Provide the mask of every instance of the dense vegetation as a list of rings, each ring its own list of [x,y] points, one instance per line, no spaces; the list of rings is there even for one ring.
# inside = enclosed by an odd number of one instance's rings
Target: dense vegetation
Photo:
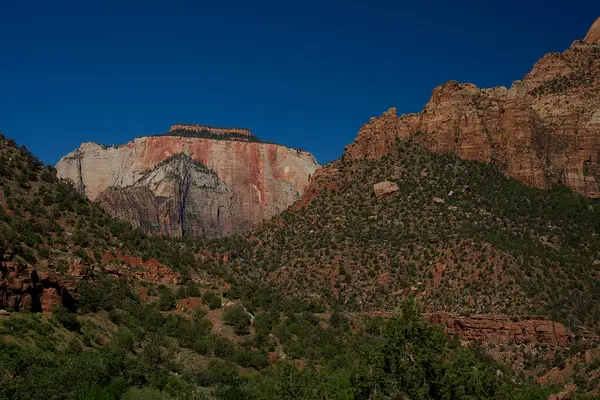
[[[366,320],[359,331],[352,333],[343,317],[331,318],[327,321],[310,312],[296,313],[292,310],[282,313],[276,307],[257,315],[256,335],[249,335],[236,348],[230,341],[211,334],[211,324],[199,311],[189,318],[159,312],[155,306],[142,304],[121,284],[122,291],[112,291],[110,298],[98,299],[91,293],[84,293],[86,307],[105,307],[104,311],[95,315],[80,309],[80,329],[69,331],[62,327],[58,317],[48,319],[40,314],[17,314],[1,321],[0,332],[12,338],[8,343],[0,342],[0,399],[109,399],[139,395],[138,387],[150,388],[156,398],[202,399],[206,398],[231,399],[324,399],[386,399],[390,398],[437,399],[444,398],[545,399],[549,391],[536,388],[515,376],[476,348],[464,348],[448,340],[440,329],[424,324],[414,303],[407,303],[403,312],[387,321]],[[277,335],[290,359],[271,365],[266,355],[272,344],[263,336],[267,331]]]
[[[2,265],[0,295],[10,288],[12,276],[6,276],[8,267],[26,276],[27,269],[48,270],[70,280],[70,266],[79,258],[87,269],[77,281],[77,298],[70,309],[58,308],[49,314],[13,311],[0,318],[0,399],[297,399],[484,399],[546,399],[549,392],[489,358],[479,346],[463,347],[423,320],[419,304],[405,299],[389,303],[397,312],[391,319],[369,318],[348,311],[382,307],[367,286],[378,273],[361,277],[355,266],[377,271],[396,266],[386,285],[399,285],[396,276],[416,280],[427,264],[415,262],[406,272],[388,259],[393,251],[422,258],[427,246],[444,243],[448,250],[468,240],[488,241],[487,250],[504,256],[518,240],[500,232],[495,242],[484,229],[474,230],[457,216],[482,208],[497,218],[510,211],[501,191],[514,185],[514,194],[538,202],[530,207],[532,221],[524,225],[567,233],[545,239],[554,245],[585,229],[596,233],[598,223],[587,219],[596,209],[585,200],[560,191],[547,196],[506,181],[479,164],[467,165],[452,158],[441,158],[400,143],[398,157],[379,162],[337,163],[339,181],[323,182],[320,194],[301,210],[285,213],[281,218],[299,231],[294,232],[275,221],[250,235],[211,241],[178,241],[147,237],[123,223],[110,218],[101,209],[78,195],[73,187],[57,179],[55,173],[9,139],[0,136],[0,252]],[[128,277],[113,277],[105,267],[118,262],[118,254],[155,258],[179,273],[182,284],[170,285]],[[455,200],[458,212],[443,210],[428,214],[417,210],[437,210],[423,201],[433,193],[447,193],[448,188],[465,186],[464,169],[492,174],[480,179],[471,176],[469,190]],[[401,165],[401,195],[375,202],[371,184],[397,173]],[[478,221],[521,234],[527,210],[516,210],[517,220],[478,217]],[[305,274],[323,274],[325,269],[341,271],[331,256],[345,254],[343,272],[330,287]],[[577,246],[579,257],[590,257],[597,243],[591,233]],[[558,210],[550,226],[543,211],[552,205]],[[573,253],[561,251],[565,263],[574,262]],[[435,296],[423,297],[425,304],[440,304]],[[423,160],[427,160],[428,179],[421,178]],[[391,290],[378,287],[385,302]],[[437,227],[435,238],[425,232],[428,227]],[[564,201],[570,201],[569,213],[562,215]],[[447,167],[457,180],[446,182]],[[505,287],[496,287],[490,296],[498,296]],[[353,210],[343,209],[352,197]],[[579,226],[566,226],[579,217]],[[594,284],[582,280],[585,289]],[[414,216],[404,210],[413,206]],[[330,284],[329,275],[320,278]]]
[[[195,138],[204,138],[216,140],[237,140],[262,143],[262,140],[256,136],[237,132],[225,133],[214,133],[207,129],[203,129],[199,131],[195,131],[184,129],[177,129],[162,134],[162,136],[177,136]]]

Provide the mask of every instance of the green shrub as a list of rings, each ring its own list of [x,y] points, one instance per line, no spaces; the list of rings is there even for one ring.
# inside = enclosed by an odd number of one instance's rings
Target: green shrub
[[[249,314],[245,311],[243,307],[239,305],[235,305],[233,306],[227,307],[223,313],[223,318],[224,322],[234,327],[235,334],[242,335],[248,334],[251,322],[251,318]]]
[[[209,307],[212,310],[220,308],[222,304],[221,302],[221,298],[218,296],[212,293],[205,293],[202,297],[203,300]]]
[[[61,307],[54,310],[54,315],[58,321],[62,325],[69,330],[76,332],[80,332],[81,328],[81,325],[76,314],[69,312],[69,310],[64,307]]]
[[[179,286],[176,291],[175,296],[178,299],[183,299],[187,297],[187,293],[186,288],[185,286]]]
[[[172,310],[176,307],[176,303],[177,299],[173,293],[170,289],[164,286],[159,286],[159,309],[162,311],[168,311]]]
[[[201,293],[199,287],[192,282],[190,282],[185,286],[186,290],[187,297],[200,297],[201,295]]]
[[[250,367],[259,370],[268,366],[268,357],[265,351],[252,350],[240,349],[235,351],[231,359],[238,364],[243,367]]]
[[[115,344],[129,353],[133,350],[135,343],[135,337],[133,333],[127,328],[120,328],[115,335]]]
[[[214,340],[213,345],[213,351],[215,356],[221,358],[228,358],[233,354],[234,350],[234,346],[232,342],[226,339],[216,337]]]

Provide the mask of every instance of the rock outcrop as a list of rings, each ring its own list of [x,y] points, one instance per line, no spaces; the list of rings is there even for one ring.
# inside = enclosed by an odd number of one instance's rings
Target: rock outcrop
[[[133,185],[122,188],[109,187],[96,198],[106,211],[117,218],[129,221],[149,233],[173,237],[198,235],[209,236],[229,235],[244,228],[249,222],[244,216],[240,200],[215,173],[184,154],[178,154],[166,160],[139,178]]]
[[[452,81],[434,89],[431,99],[421,112],[397,116],[396,108],[392,108],[379,117],[371,119],[359,132],[354,142],[346,147],[346,157],[353,159],[367,158],[378,159],[394,150],[396,139],[405,140],[411,138],[437,153],[455,152],[461,158],[493,163],[503,170],[506,175],[528,185],[544,188],[560,183],[585,196],[600,198],[600,19],[594,23],[584,41],[575,41],[569,49],[562,53],[552,53],[543,57],[523,80],[514,82],[510,88],[500,87],[489,89],[482,89],[472,84],[464,84]]]
[[[375,197],[380,198],[386,197],[392,195],[397,192],[398,192],[399,189],[397,184],[393,182],[387,181],[383,181],[374,185],[373,190],[374,188]]]
[[[24,267],[8,262],[1,262],[0,267],[0,308],[9,308],[15,311],[26,310],[34,312],[48,312],[62,306],[73,309],[77,295],[74,291],[76,287],[74,281],[58,275],[53,272],[42,272],[30,267]]]
[[[479,314],[468,316],[464,316],[443,312],[424,313],[424,319],[433,324],[440,326],[447,334],[454,335],[460,340],[466,343],[480,342],[484,344],[543,344],[555,346],[566,346],[573,342],[575,335],[561,323],[540,317],[527,316],[523,317],[503,315],[495,315]],[[388,318],[393,314],[385,311],[366,312],[365,316]]]
[[[461,340],[468,342],[478,341],[488,344],[506,344],[510,343],[519,344],[544,344],[562,346],[567,345],[573,341],[575,335],[563,325],[546,319],[529,317],[518,318],[501,315],[476,315],[468,317],[454,315],[446,313],[429,313],[424,316],[429,322],[441,326],[447,333],[454,334]]]
[[[59,176],[73,181],[76,187],[91,200],[97,201],[112,215],[130,222],[148,233],[175,237],[196,235],[217,236],[235,233],[272,216],[286,208],[300,198],[318,165],[312,154],[274,144],[242,140],[218,140],[213,138],[178,135],[184,128],[176,124],[168,135],[138,138],[124,145],[107,147],[93,143],[85,143],[78,149],[63,157],[56,166]],[[213,135],[243,135],[239,129],[211,128],[203,126],[189,125],[190,131],[211,129]]]
[[[177,285],[181,283],[181,278],[179,274],[155,259],[149,259],[145,260],[141,258],[128,255],[119,254],[114,257],[107,253],[102,256],[103,270],[114,277],[123,277],[134,278],[141,281],[156,283],[164,285]]]
[[[50,312],[59,307],[65,307],[75,311],[80,296],[78,292],[78,284],[82,281],[92,281],[103,275],[108,274],[114,277],[125,277],[147,282],[168,285],[177,285],[181,283],[181,278],[179,274],[163,264],[152,258],[147,259],[119,253],[107,252],[101,258],[101,265],[90,265],[79,257],[69,258],[67,268],[62,272],[52,263],[42,262],[35,267],[30,265],[22,265],[6,261],[0,261],[0,308],[9,308],[15,311],[28,310],[32,312]]]
[[[590,30],[588,32],[584,40],[585,43],[592,44],[600,44],[600,17],[599,17],[592,26]]]
[[[572,385],[565,385],[565,387],[561,392],[554,394],[550,395],[547,400],[568,400],[572,399],[571,394],[577,390],[577,386],[570,384]]]

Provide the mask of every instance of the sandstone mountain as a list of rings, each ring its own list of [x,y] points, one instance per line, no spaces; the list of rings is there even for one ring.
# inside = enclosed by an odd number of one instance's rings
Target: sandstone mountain
[[[528,185],[544,188],[560,183],[587,197],[600,197],[600,20],[598,18],[583,41],[578,39],[564,53],[552,53],[543,57],[523,80],[514,82],[510,88],[501,87],[482,89],[472,84],[463,84],[452,81],[434,89],[431,99],[420,113],[397,116],[396,109],[392,108],[377,118],[373,118],[359,132],[354,142],[347,147],[347,158],[356,159],[367,157],[375,160],[393,151],[396,138],[403,139],[412,138],[436,153],[455,152],[461,158],[495,163],[508,176]]]
[[[600,208],[593,197],[599,197],[600,121],[600,18],[583,41],[576,41],[567,52],[545,56],[522,82],[515,82],[511,88],[480,89],[473,85],[450,82],[436,89],[422,113],[397,116],[394,108],[365,124],[343,157],[316,171],[302,198],[290,209],[246,235],[246,240],[235,246],[239,259],[227,257],[233,265],[240,265],[251,280],[275,282],[292,294],[303,294],[329,304],[341,304],[348,309],[368,312],[394,309],[407,297],[418,296],[432,312],[531,316],[540,315],[565,324],[574,329],[582,326],[600,332],[600,309],[593,300],[600,289],[598,226]],[[556,183],[561,183],[577,192],[573,194]],[[226,244],[216,254],[228,253]]]
[[[584,392],[597,393],[600,387],[600,203],[560,187],[543,190],[507,178],[507,158],[465,156],[469,146],[432,147],[435,132],[421,130],[404,137],[394,112],[367,125],[347,155],[310,175],[292,177],[293,167],[310,165],[310,154],[263,143],[247,131],[176,125],[169,135],[137,139],[123,146],[109,148],[89,143],[63,159],[61,173],[114,214],[156,234],[187,236],[189,232],[210,235],[237,229],[233,219],[257,213],[276,202],[266,196],[278,184],[303,186],[304,193],[294,206],[246,233],[213,239],[194,238],[184,241],[146,235],[115,219],[59,179],[23,148],[0,135],[0,398],[121,398],[131,394],[143,399],[157,395],[185,398],[547,398],[550,393],[489,359],[488,354],[528,375],[553,386],[573,382],[584,399]],[[441,330],[424,323],[412,298],[426,308],[425,319],[441,327],[461,342],[449,341]],[[252,198],[238,195],[233,176],[243,176],[242,189],[251,186],[259,205]],[[586,46],[599,42],[598,23],[586,37]],[[512,135],[498,148],[510,154]],[[594,177],[594,163],[587,163],[584,177]],[[532,108],[536,120],[555,121]],[[144,397],[140,386],[157,390]],[[102,173],[89,180],[89,167]],[[461,144],[462,121],[455,131]],[[547,186],[562,179],[549,176]],[[551,139],[541,149],[554,149]],[[502,88],[486,92],[493,98]]]
[[[344,157],[317,170],[301,200],[279,215],[244,234],[216,240],[194,240],[196,253],[246,282],[263,282],[270,287],[282,288],[287,296],[300,296],[347,313],[381,316],[395,313],[407,299],[416,298],[426,307],[429,320],[464,342],[480,341],[490,355],[535,376],[575,355],[570,349],[586,349],[598,340],[600,313],[597,297],[600,292],[600,203],[563,188],[541,189],[527,186],[507,177],[490,163],[462,159],[453,153],[436,154],[414,140],[398,140],[385,156],[378,159]],[[581,370],[600,372],[591,361],[582,362]],[[593,376],[584,384],[580,388],[596,389],[598,383]]]
[[[218,255],[229,254],[228,260],[232,267],[242,266],[240,275],[259,282],[266,281],[286,289],[288,295],[299,294],[354,311],[392,311],[408,297],[415,296],[423,301],[429,312],[441,311],[465,315],[482,314],[531,316],[544,316],[575,329],[582,326],[600,331],[600,308],[594,299],[600,288],[599,272],[600,264],[600,204],[563,188],[543,189],[529,187],[507,178],[492,165],[480,161],[464,160],[453,154],[436,154],[415,141],[398,141],[388,154],[378,160],[342,158],[317,171],[302,199],[289,209],[240,238],[236,236],[223,243],[199,241],[199,253],[205,245]]]
[[[214,128],[205,126],[175,124],[166,135],[138,138],[124,145],[107,147],[93,143],[85,143],[78,149],[63,157],[56,166],[59,176],[73,181],[80,192],[93,201],[97,201],[112,215],[130,222],[147,233],[174,237],[199,235],[212,236],[228,235],[245,229],[284,210],[301,196],[318,164],[310,153],[270,143],[261,142],[247,130],[234,128]]]
[[[476,371],[483,382],[495,382],[491,398],[547,398],[513,395],[513,390],[547,393],[476,351],[447,340],[441,331],[422,322],[417,308],[399,299],[415,295],[431,312],[424,317],[465,343],[481,341],[495,358],[530,374],[544,373],[568,357],[567,365],[578,365],[589,382],[577,383],[581,391],[595,390],[600,369],[594,360],[595,348],[578,355],[585,342],[572,330],[582,323],[591,328],[598,322],[597,285],[599,210],[591,201],[571,193],[537,190],[507,180],[489,165],[435,155],[416,145],[399,143],[393,155],[381,160],[337,161],[318,175],[297,206],[246,234],[211,240],[197,238],[183,241],[147,236],[127,223],[110,218],[98,205],[84,198],[20,146],[0,135],[0,343],[1,397],[18,398],[89,398],[110,383],[111,393],[157,382],[175,398],[190,398],[201,390],[227,391],[233,387],[253,398],[276,384],[268,380],[256,387],[236,378],[252,371],[261,382],[278,371],[277,360],[323,368],[321,374],[348,374],[350,382],[372,382],[372,371],[382,371],[376,382],[392,382],[400,375],[384,371],[394,362],[422,367],[439,382],[455,372]],[[171,171],[198,186],[217,188],[222,184],[206,167],[175,155],[144,176],[140,183],[156,191]],[[454,389],[433,385],[427,398],[453,398]],[[562,383],[573,374],[561,369],[552,369],[545,381]],[[386,179],[392,184],[384,196],[377,197],[373,186]],[[407,349],[411,352],[384,359],[390,349]],[[366,394],[381,390],[381,383],[360,387]],[[310,398],[327,398],[330,385],[326,380],[325,388]],[[457,379],[460,392],[480,392]],[[320,381],[308,381],[311,394]],[[539,312],[552,319],[530,315]],[[449,188],[462,188],[451,195]]]

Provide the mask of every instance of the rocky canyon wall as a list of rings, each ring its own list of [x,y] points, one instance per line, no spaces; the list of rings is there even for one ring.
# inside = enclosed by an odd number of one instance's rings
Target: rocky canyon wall
[[[379,117],[371,119],[359,132],[354,142],[346,147],[346,157],[353,159],[364,158],[378,159],[394,150],[396,139],[404,140],[411,138],[437,153],[455,152],[461,158],[495,163],[508,176],[528,185],[544,188],[560,183],[587,197],[600,197],[600,17],[582,41],[575,41],[569,49],[562,53],[552,53],[543,57],[523,80],[514,82],[510,88],[500,87],[488,89],[452,81],[434,89],[432,96],[421,112],[397,116],[396,108],[392,108]]]
[[[130,222],[148,233],[175,237],[196,235],[215,236],[232,234],[270,217],[288,207],[300,197],[318,166],[313,156],[306,152],[268,143],[173,136],[168,135],[138,138],[124,145],[107,147],[94,143],[85,143],[78,149],[63,157],[56,166],[59,177],[72,180],[76,187],[90,199],[98,202],[112,215]]]

